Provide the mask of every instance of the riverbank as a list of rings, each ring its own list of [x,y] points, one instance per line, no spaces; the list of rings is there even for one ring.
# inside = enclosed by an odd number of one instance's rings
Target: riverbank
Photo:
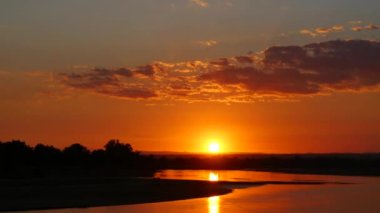
[[[232,182],[217,182],[186,180],[143,179],[133,178],[83,178],[79,179],[61,178],[53,178],[55,179],[0,180],[0,201],[1,199],[0,211],[16,211],[66,208],[80,208],[115,205],[135,204],[178,200],[213,196],[226,194],[232,192],[234,188],[257,186],[261,186],[267,184],[322,184],[325,182],[278,182],[274,181],[268,182],[244,182],[240,183]]]
[[[4,180],[0,181],[0,211],[15,211],[45,209],[72,208],[79,208],[99,206],[116,205],[144,203],[176,200],[225,194],[233,190],[224,187],[218,183],[210,183],[203,181],[162,180],[154,179],[118,178],[92,178],[70,179],[66,178],[64,179],[45,179],[23,180]]]
[[[351,170],[347,169],[346,170],[332,169],[310,169],[304,168],[300,169],[296,168],[279,168],[275,169],[275,168],[266,169],[261,168],[259,169],[252,169],[249,171],[268,172],[281,173],[288,174],[292,174],[313,175],[323,175],[342,176],[346,176],[367,177],[380,177],[380,172],[376,169],[372,169],[372,170],[367,168],[363,169],[355,169]]]

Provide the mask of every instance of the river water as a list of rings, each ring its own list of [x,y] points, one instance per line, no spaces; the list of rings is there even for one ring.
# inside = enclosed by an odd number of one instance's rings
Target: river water
[[[99,207],[80,209],[47,210],[43,211],[30,211],[34,213],[101,213],[138,213],[164,212],[169,213],[173,212],[216,213],[261,212],[269,213],[274,212],[292,213],[297,212],[322,212],[326,213],[335,212],[349,213],[358,212],[380,212],[380,178],[374,177],[362,177],[315,175],[287,174],[278,173],[249,171],[229,171],[225,170],[221,171],[195,170],[164,170],[156,173],[156,178],[175,179],[203,180],[216,181],[224,180],[231,181],[315,181],[344,182],[349,184],[300,185],[268,185],[237,189],[227,195],[176,201],[145,204]]]

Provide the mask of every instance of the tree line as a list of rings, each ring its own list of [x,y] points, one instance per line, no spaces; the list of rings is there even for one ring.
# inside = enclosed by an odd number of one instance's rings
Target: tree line
[[[98,149],[91,151],[86,147],[78,143],[75,143],[61,150],[51,145],[38,144],[33,147],[20,140],[14,140],[6,142],[0,142],[0,177],[31,177],[63,175],[72,176],[77,176],[92,175],[97,176],[101,175],[105,176],[126,175],[150,175],[154,172],[153,164],[148,162],[150,158],[142,155],[138,152],[133,150],[133,148],[130,144],[121,142],[117,139],[107,142],[102,149]]]
[[[91,176],[95,177],[102,176],[153,176],[158,169],[197,169],[220,170],[248,170],[271,171],[297,173],[320,174],[361,175],[380,176],[380,154],[373,153],[363,154],[260,154],[234,155],[176,155],[172,156],[166,155],[145,155],[133,150],[133,148],[130,144],[121,142],[117,139],[107,142],[102,149],[98,149],[91,151],[83,145],[76,143],[69,146],[61,150],[53,146],[38,144],[33,147],[29,146],[25,142],[17,140],[6,142],[0,142],[0,177],[17,178],[60,176]]]

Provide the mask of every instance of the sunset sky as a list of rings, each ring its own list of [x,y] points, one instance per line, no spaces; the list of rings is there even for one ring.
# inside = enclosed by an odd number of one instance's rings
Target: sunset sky
[[[110,139],[116,138],[132,144],[136,150],[156,151],[205,152],[210,141],[219,141],[221,152],[254,152],[277,153],[310,152],[380,152],[380,0],[145,0],[1,0],[0,5],[0,142],[19,138],[32,145],[42,143],[62,147],[78,142],[92,149],[100,148]]]

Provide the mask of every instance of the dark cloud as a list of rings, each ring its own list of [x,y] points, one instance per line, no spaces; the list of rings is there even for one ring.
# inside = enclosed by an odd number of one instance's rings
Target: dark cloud
[[[297,95],[313,95],[340,92],[371,90],[378,89],[380,84],[380,42],[365,40],[336,40],[319,43],[315,43],[302,46],[278,46],[270,47],[260,54],[201,61],[190,61],[175,63],[156,62],[146,65],[133,68],[123,68],[115,69],[97,68],[86,72],[62,74],[62,80],[66,86],[118,97],[134,98],[142,98],[169,99],[191,101],[252,102],[259,98],[275,96],[277,98],[297,97]]]
[[[254,61],[252,57],[246,56],[237,56],[235,57],[234,57],[238,62],[243,64],[245,63],[250,64],[248,63],[253,63]]]
[[[380,43],[375,41],[357,40],[343,41],[337,40],[321,43],[317,43],[301,46],[272,47],[266,50],[261,64],[258,64],[254,67],[247,67],[227,66],[221,69],[204,74],[199,77],[200,80],[214,81],[220,84],[240,84],[252,92],[261,93],[302,94],[314,94],[331,90],[358,90],[378,85],[380,81]]]
[[[252,67],[239,68],[233,67],[228,67],[218,71],[208,73],[200,76],[199,80],[213,81],[219,84],[223,85],[227,84],[228,85],[234,84],[235,85],[241,85],[250,91],[255,93],[268,94],[278,93],[291,94],[310,94],[318,92],[320,90],[319,85],[311,82],[306,81],[308,74],[302,75],[298,70],[289,68],[283,68],[273,69],[269,72],[265,72]]]
[[[133,80],[134,73],[130,69],[124,68],[113,69],[99,68],[95,68],[87,72],[79,73],[61,73],[61,79],[64,84],[72,88],[81,89],[98,93],[111,96],[129,98],[135,99],[140,98],[144,99],[148,98],[157,97],[156,93],[148,88],[141,88],[135,84],[128,83],[127,80]]]
[[[117,75],[118,75],[126,77],[132,77],[133,74],[131,70],[124,68],[120,68],[112,71]]]
[[[154,65],[150,64],[143,66],[136,67],[138,68],[134,71],[137,73],[150,77],[152,77],[156,71],[156,69]]]
[[[226,58],[218,58],[220,59],[213,60],[209,63],[212,65],[224,66],[228,66],[230,63],[228,59]]]
[[[118,88],[115,90],[99,90],[100,93],[112,96],[125,98],[138,99],[145,99],[157,97],[157,94],[153,91],[145,89],[131,88]]]
[[[119,84],[119,81],[116,75],[113,71],[102,68],[95,68],[95,69],[88,71],[90,72],[80,73],[62,73],[61,75],[63,80],[65,84],[70,85],[69,86],[81,89],[90,89],[98,87],[111,86],[115,86]]]

